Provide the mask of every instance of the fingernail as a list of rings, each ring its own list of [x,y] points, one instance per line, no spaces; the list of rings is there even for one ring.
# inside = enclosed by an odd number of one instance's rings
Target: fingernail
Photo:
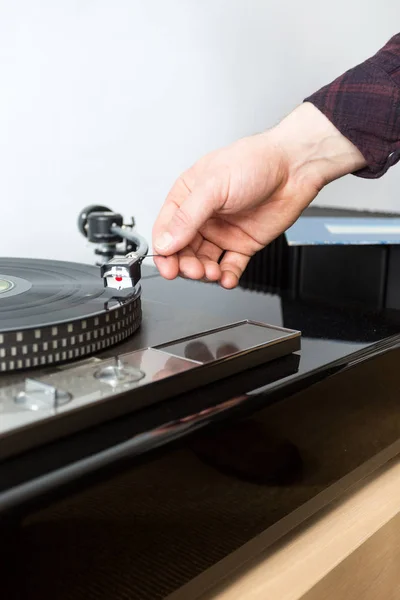
[[[156,240],[155,242],[155,246],[160,250],[166,250],[171,244],[173,240],[173,238],[170,233],[166,232],[165,232],[159,236]]]

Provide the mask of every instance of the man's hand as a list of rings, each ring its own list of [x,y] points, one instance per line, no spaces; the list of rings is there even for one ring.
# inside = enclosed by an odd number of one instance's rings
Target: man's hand
[[[276,127],[262,134],[243,139],[228,147],[205,156],[179,178],[170,192],[160,212],[153,229],[153,249],[160,255],[154,259],[161,275],[169,280],[179,275],[187,278],[217,281],[225,288],[235,288],[251,257],[290,227],[317,195],[322,187],[334,179],[362,168],[366,164],[363,156],[313,105],[305,103],[294,111]]]

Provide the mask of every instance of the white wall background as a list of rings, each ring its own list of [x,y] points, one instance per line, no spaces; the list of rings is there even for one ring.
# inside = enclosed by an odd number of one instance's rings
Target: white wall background
[[[310,93],[373,53],[400,29],[400,3],[396,0],[374,3],[363,0],[335,0],[334,4],[308,0],[110,0],[0,0],[0,193],[1,219],[0,256],[29,256],[92,261],[94,257],[76,228],[76,215],[88,203],[104,203],[128,216],[134,214],[141,232],[149,238],[154,218],[176,176],[205,152],[272,125]],[[378,181],[363,181],[350,176],[322,191],[319,204],[400,210],[400,166]]]

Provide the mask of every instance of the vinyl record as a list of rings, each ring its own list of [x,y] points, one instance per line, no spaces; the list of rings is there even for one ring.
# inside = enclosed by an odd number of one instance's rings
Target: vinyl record
[[[141,322],[140,286],[133,292],[118,293],[117,299],[114,290],[104,287],[99,268],[89,265],[57,261],[11,258],[0,259],[0,371],[8,371],[52,364],[80,358],[104,349],[125,339],[137,330]]]

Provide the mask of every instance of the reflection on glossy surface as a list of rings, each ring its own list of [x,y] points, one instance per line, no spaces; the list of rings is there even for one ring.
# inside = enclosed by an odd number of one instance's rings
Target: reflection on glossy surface
[[[192,369],[196,367],[196,363],[177,357],[172,357],[168,354],[162,351],[150,349],[145,349],[129,354],[122,357],[123,361],[128,365],[140,370],[145,374],[144,378],[139,383],[139,385],[145,385],[158,380]]]
[[[174,356],[164,355],[165,357],[164,362],[161,368],[155,371],[152,377],[152,381],[158,381],[174,375],[187,370],[196,366],[195,364],[191,363]]]
[[[0,441],[4,435],[9,441],[11,434],[20,432],[21,437],[25,435],[27,426],[34,427],[36,423],[79,410],[84,406],[90,406],[108,396],[112,403],[112,395],[137,388],[141,388],[159,380],[197,367],[197,363],[181,358],[171,356],[161,351],[152,349],[147,349],[120,356],[116,359],[107,360],[102,363],[91,362],[76,364],[73,368],[57,370],[45,377],[43,385],[45,389],[64,390],[68,391],[70,398],[69,402],[55,406],[46,402],[42,405],[42,410],[21,410],[21,405],[15,402],[15,398],[24,390],[24,380],[20,381],[13,385],[0,388]],[[7,456],[3,447],[3,453],[0,458]]]
[[[377,311],[338,307],[326,307],[320,302],[302,301],[294,300],[283,294],[281,298],[282,312],[282,322],[285,327],[292,328],[294,324],[303,332],[305,336],[314,339],[322,340],[328,345],[340,344],[342,342],[355,345],[370,344],[400,332],[400,311]]]
[[[206,363],[216,359],[221,359],[232,355],[236,353],[246,351],[258,347],[266,345],[272,342],[278,342],[293,334],[291,332],[269,326],[269,323],[262,324],[250,323],[240,323],[233,326],[229,326],[207,333],[198,332],[194,339],[179,340],[159,347],[165,351],[178,356],[192,359],[202,363]]]
[[[333,361],[342,360],[344,364],[352,353],[370,349],[383,338],[397,334],[400,330],[400,313],[396,311],[381,313],[360,310],[354,311],[328,308],[316,303],[297,302],[283,296],[253,292],[242,289],[226,291],[214,286],[179,279],[173,282],[164,281],[150,269],[146,274],[151,277],[145,280],[143,286],[143,323],[141,329],[129,341],[119,345],[120,354],[145,347],[164,344],[169,341],[240,320],[250,319],[302,331],[302,348],[298,376],[289,378],[288,382],[323,368]],[[211,354],[203,348],[197,348],[201,360],[208,360]],[[101,352],[100,357],[114,357],[113,349]],[[191,357],[196,355],[191,346],[189,353]],[[8,376],[2,378],[2,383],[12,379]]]
[[[260,485],[290,485],[301,481],[303,461],[298,447],[289,440],[276,435],[255,418],[250,418],[229,424],[217,431],[207,431],[189,443],[191,448],[201,460],[224,475],[234,479]]]
[[[221,359],[232,355],[240,351],[240,348],[232,343],[222,343],[216,347],[214,353],[203,341],[194,341],[187,344],[184,349],[184,353],[185,357],[203,363],[210,362],[217,359]]]
[[[73,584],[85,588],[85,574],[78,570],[83,561],[82,548],[96,561],[96,577],[104,598],[119,598],[114,582],[125,583],[132,597],[156,600],[196,575],[335,484],[400,437],[398,399],[400,395],[399,350],[343,371],[361,358],[348,357],[356,351],[367,351],[374,355],[388,344],[380,340],[400,333],[399,313],[341,310],[273,295],[237,290],[228,292],[212,286],[184,281],[166,282],[157,277],[143,282],[143,328],[128,344],[122,344],[120,354],[247,318],[303,331],[302,349],[294,369],[287,360],[265,366],[263,383],[253,374],[247,376],[247,397],[235,390],[219,399],[210,392],[190,396],[188,403],[184,399],[122,421],[112,430],[112,424],[93,442],[94,433],[67,448],[42,455],[43,468],[33,455],[1,472],[0,487],[6,497],[7,489],[41,475],[49,487],[49,471],[58,469],[58,459],[65,467],[86,457],[111,463],[139,454],[196,431],[196,439],[189,437],[182,449],[168,453],[153,462],[127,471],[107,483],[88,490],[31,520],[22,537],[21,546],[30,558],[25,561],[27,583],[42,599],[58,597]],[[320,377],[337,374],[291,397],[281,388],[295,382],[308,387],[316,371],[324,369]],[[171,356],[154,368],[154,379],[179,371],[184,363]],[[217,354],[217,347],[188,346],[182,360],[198,356],[204,361]],[[63,560],[54,552],[43,553],[56,547],[60,536],[70,561],[69,569],[62,570]],[[201,437],[199,428],[206,424],[216,429]],[[271,405],[271,395],[281,389],[280,402]],[[149,589],[149,570],[158,587]],[[104,525],[104,510],[109,511],[109,530]],[[40,579],[41,564],[46,565],[46,574]],[[241,425],[239,415],[253,423]],[[55,574],[54,580],[47,577],[49,570]]]
[[[99,432],[97,444],[81,437],[81,454],[92,459],[96,452],[110,462],[130,458],[173,440],[182,439],[178,447],[165,446],[163,453],[141,465],[125,462],[123,472],[84,491],[81,478],[76,494],[28,518],[17,535],[13,535],[18,576],[12,582],[24,586],[22,597],[30,600],[29,590],[42,600],[66,597],[89,597],[95,579],[97,600],[119,600],[127,596],[150,600],[160,600],[265,531],[272,535],[286,526],[288,515],[321,507],[359,479],[358,467],[400,441],[400,349],[388,351],[389,343],[381,340],[400,331],[398,313],[377,314],[343,311],[240,290],[227,293],[214,287],[180,281],[172,284],[153,278],[144,285],[146,325],[136,341],[152,339],[151,343],[158,343],[160,324],[168,327],[164,339],[174,339],[185,308],[190,307],[199,317],[190,324],[198,331],[209,327],[208,316],[213,315],[215,326],[242,319],[252,319],[304,331],[301,356],[293,355],[257,370],[263,374],[263,388],[246,396],[234,390],[227,398],[227,390],[195,394],[122,421]],[[0,489],[7,492],[7,480],[16,484],[24,480],[24,469],[10,464],[8,473],[3,468]],[[155,378],[179,369],[182,362],[171,356],[154,370]],[[215,356],[218,349],[200,345],[187,347],[187,358]],[[63,453],[47,453],[43,462],[49,471]],[[249,391],[262,384],[254,372],[246,378]],[[296,382],[308,388],[291,395],[287,392],[289,382]],[[33,479],[38,462],[26,459],[25,469]],[[73,448],[63,454],[79,459],[79,445],[75,439]],[[176,316],[168,318],[168,293]],[[312,375],[323,367],[320,381]],[[365,353],[348,358],[355,350]],[[44,470],[47,486],[51,479]]]
[[[33,491],[35,496],[43,484],[47,491],[60,484],[60,479],[53,479],[49,473],[61,470],[72,463],[72,472],[76,464],[81,478],[82,465],[90,471],[95,460],[97,470],[110,462],[109,451],[112,455],[111,463],[126,456],[135,457],[165,444],[172,439],[181,438],[195,430],[226,417],[231,417],[242,408],[247,412],[254,412],[256,403],[254,399],[243,392],[249,387],[246,373],[226,383],[221,382],[218,387],[208,388],[207,395],[201,390],[195,390],[190,394],[182,395],[167,403],[152,406],[148,409],[126,415],[119,419],[109,421],[89,432],[84,431],[74,435],[72,439],[64,438],[53,444],[54,451],[49,452],[49,446],[33,449],[21,456],[12,457],[7,460],[0,461],[0,517],[14,508],[23,507]],[[251,383],[259,382],[264,384],[276,382],[297,372],[299,363],[299,355],[291,354],[252,370]],[[164,377],[163,369],[175,370],[182,362],[175,357],[170,357],[155,377]],[[71,473],[64,470],[60,476],[68,481]],[[33,489],[31,484],[33,480],[41,482]],[[262,397],[261,404],[266,404]],[[4,444],[2,448],[4,458]]]
[[[185,309],[218,316],[223,323],[247,319],[303,331],[304,335],[313,339],[323,339],[329,344],[340,345],[342,341],[358,344],[367,344],[400,332],[400,310],[375,311],[361,308],[356,309],[327,306],[320,302],[294,300],[287,294],[272,294],[240,289],[225,291],[216,286],[182,280],[172,282],[165,282],[161,278],[155,277],[147,282],[142,294],[145,300],[156,300],[162,297],[165,303],[170,303],[176,310]]]
[[[12,538],[13,546],[7,545],[7,557],[14,556],[19,575],[13,579],[13,590],[21,586],[25,600],[71,597],[85,598],[90,594],[96,577],[96,600],[121,600],[127,597],[149,600],[160,600],[266,531],[270,531],[272,541],[280,526],[285,531],[285,518],[320,495],[322,504],[337,497],[339,484],[349,488],[356,479],[349,479],[345,486],[343,479],[364,463],[400,439],[399,395],[400,391],[400,350],[395,350],[332,377],[279,403],[259,409],[250,416],[219,423],[207,431],[141,465],[133,465],[107,482],[99,483],[27,518],[23,526]],[[183,422],[170,425],[171,439],[177,427],[184,426]],[[238,403],[232,410],[247,406],[247,400]],[[211,411],[208,416],[212,419],[217,415]],[[331,495],[323,496],[331,488]]]

